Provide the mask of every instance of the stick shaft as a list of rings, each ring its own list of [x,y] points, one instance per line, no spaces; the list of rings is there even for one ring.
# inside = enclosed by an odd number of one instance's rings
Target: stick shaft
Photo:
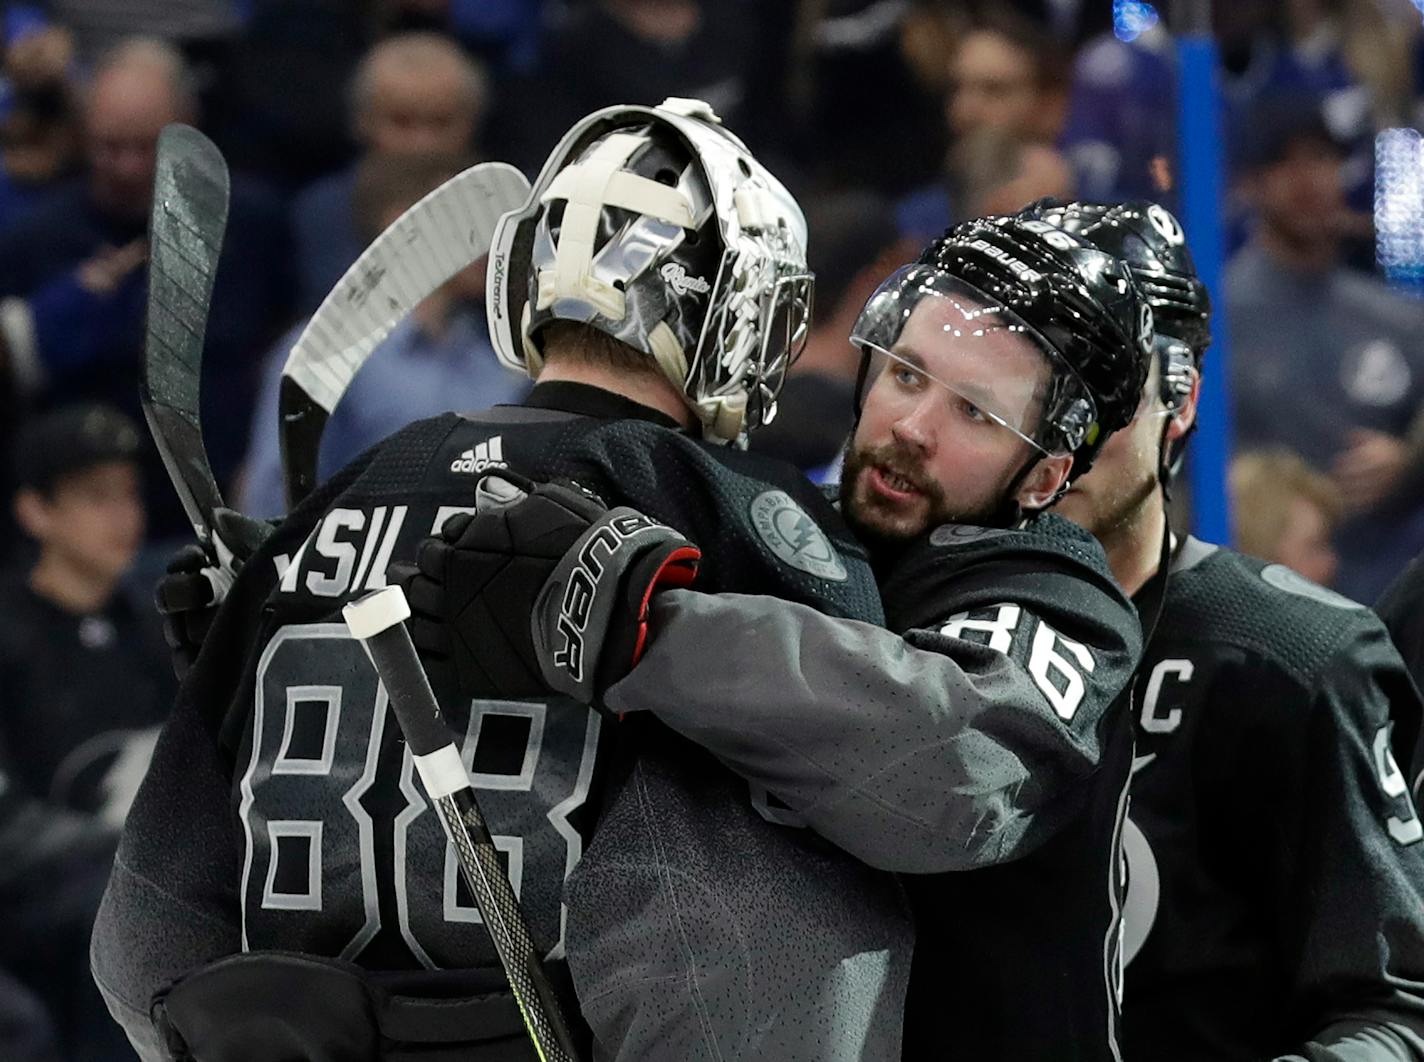
[[[392,709],[412,751],[421,779],[438,810],[445,832],[454,847],[461,873],[472,893],[539,1057],[546,1062],[576,1062],[576,1051],[557,997],[540,964],[538,951],[496,849],[464,767],[404,623],[409,611],[399,587],[387,587],[347,607],[344,613],[353,635],[363,642],[386,689]]]

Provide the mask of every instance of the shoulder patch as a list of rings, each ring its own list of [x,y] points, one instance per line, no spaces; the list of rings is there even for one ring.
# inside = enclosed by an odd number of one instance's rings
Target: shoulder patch
[[[808,514],[785,491],[773,490],[758,494],[750,504],[750,518],[761,539],[777,558],[793,567],[817,577],[838,582],[848,579],[848,573],[841,558],[824,532]]]
[[[1291,569],[1281,564],[1271,564],[1262,569],[1259,574],[1262,580],[1276,589],[1321,603],[1334,608],[1349,610],[1361,610],[1365,606],[1338,593],[1318,585]]]
[[[1003,535],[1011,533],[1006,529],[986,527],[977,525],[947,524],[934,529],[930,536],[931,544],[937,546],[951,546]]]

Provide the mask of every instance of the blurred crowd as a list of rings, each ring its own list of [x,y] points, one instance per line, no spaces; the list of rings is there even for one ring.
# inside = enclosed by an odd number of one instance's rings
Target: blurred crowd
[[[0,675],[0,905],[0,1052],[8,1059],[125,1058],[88,982],[84,946],[118,827],[173,688],[147,598],[165,557],[187,536],[185,518],[138,415],[148,213],[157,135],[169,121],[196,123],[219,143],[233,170],[230,222],[213,295],[203,367],[203,430],[225,496],[254,516],[283,511],[275,410],[281,366],[302,325],[369,241],[410,204],[473,161],[500,158],[532,174],[574,119],[601,105],[703,97],[805,204],[818,283],[814,331],[783,397],[781,413],[751,444],[830,476],[850,422],[857,358],[845,337],[873,286],[951,222],[1016,209],[1040,197],[1150,197],[1176,207],[1176,57],[1169,11],[1125,0],[787,0],[37,0],[0,3],[0,449],[7,517],[0,525]],[[1374,264],[1375,133],[1424,119],[1424,36],[1409,0],[1238,0],[1213,5],[1221,54],[1228,261],[1217,301],[1232,352],[1230,388],[1238,451],[1230,475],[1237,544],[1370,603],[1424,543],[1424,300],[1389,286]],[[448,408],[477,408],[519,398],[527,384],[498,367],[485,334],[482,269],[475,266],[425,301],[376,351],[329,424],[321,461],[323,476],[407,421]]]

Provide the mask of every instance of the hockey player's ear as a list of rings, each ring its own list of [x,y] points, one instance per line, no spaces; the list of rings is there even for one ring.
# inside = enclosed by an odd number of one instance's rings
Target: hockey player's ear
[[[1172,413],[1170,422],[1167,429],[1167,441],[1173,442],[1186,436],[1195,422],[1201,387],[1201,376],[1195,374],[1190,392],[1182,397]]]
[[[1018,488],[1016,498],[1021,508],[1027,511],[1035,511],[1044,508],[1055,498],[1066,483],[1072,463],[1072,455],[1055,455],[1041,458],[1030,470]]]

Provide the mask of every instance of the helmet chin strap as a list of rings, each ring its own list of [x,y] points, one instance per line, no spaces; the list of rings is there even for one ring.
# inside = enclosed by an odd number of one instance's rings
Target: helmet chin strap
[[[1135,597],[1143,633],[1143,646],[1149,645],[1163,611],[1173,552],[1169,507],[1171,494],[1170,486],[1175,464],[1180,462],[1180,447],[1175,457],[1169,449],[1168,436],[1172,420],[1170,416],[1165,418],[1159,441],[1157,464],[1157,479],[1161,496],[1164,521],[1157,568]]]

